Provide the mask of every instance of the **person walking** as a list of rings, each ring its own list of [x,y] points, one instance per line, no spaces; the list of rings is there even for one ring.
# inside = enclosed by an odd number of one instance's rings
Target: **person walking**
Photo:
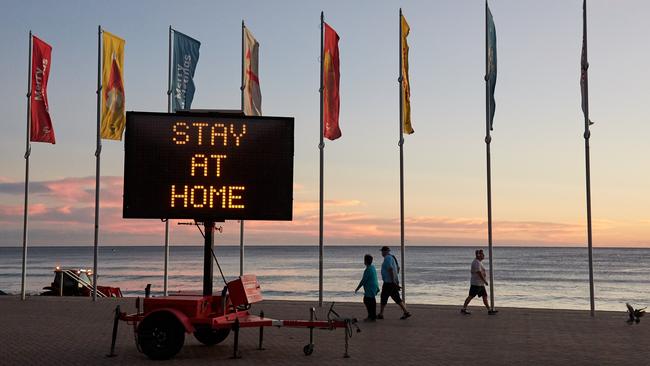
[[[489,285],[486,279],[486,271],[481,262],[482,262],[485,257],[484,253],[482,249],[475,250],[475,258],[472,263],[471,268],[471,274],[469,294],[464,303],[461,313],[468,315],[472,313],[466,309],[471,300],[476,296],[482,297],[484,304],[488,311],[489,316],[497,313],[497,310],[490,309],[488,302],[488,297],[485,285]]]
[[[404,320],[411,316],[400,296],[399,275],[398,277],[399,269],[396,257],[390,253],[390,247],[385,246],[381,248],[381,252],[384,259],[382,264],[381,271],[382,279],[383,283],[380,298],[380,312],[377,316],[377,319],[384,319],[383,313],[389,297],[393,299],[393,301],[401,307],[403,314],[400,319]]]
[[[364,257],[364,263],[366,267],[361,280],[355,291],[356,294],[363,285],[364,291],[364,295],[363,302],[366,307],[368,315],[363,321],[376,321],[377,317],[376,312],[376,296],[379,292],[379,287],[376,270],[373,264],[373,257],[367,253]]]

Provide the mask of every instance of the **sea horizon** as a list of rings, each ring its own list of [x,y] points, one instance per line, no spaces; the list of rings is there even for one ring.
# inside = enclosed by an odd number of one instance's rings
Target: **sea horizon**
[[[545,247],[516,247],[494,246],[493,252],[495,306],[531,308],[589,309],[589,290],[587,248]],[[401,276],[405,276],[407,302],[416,304],[461,305],[469,287],[470,267],[476,246],[407,246]],[[318,299],[318,246],[266,245],[245,245],[244,272],[256,274],[263,290],[264,298],[276,300],[302,300],[313,301]],[[624,310],[626,301],[643,306],[650,303],[645,273],[650,264],[650,248],[595,248],[593,256],[596,310]],[[123,246],[101,245],[98,257],[98,285],[120,286],[125,296],[143,296],[146,284],[152,284],[152,294],[162,295],[164,246]],[[369,252],[374,258],[374,264],[378,270],[382,260],[378,245],[327,245],[324,255],[324,301],[361,301],[361,295],[353,293],[364,269],[363,256]],[[30,246],[27,255],[27,294],[38,295],[52,280],[55,266],[91,269],[93,264],[93,246]],[[201,245],[171,245],[169,261],[169,291],[200,291],[202,287],[203,249]],[[20,292],[22,247],[0,247],[0,290],[13,295]],[[239,245],[215,245],[215,252],[227,281],[239,276]],[[224,285],[216,264],[213,281],[216,291]],[[401,260],[400,246],[392,246],[393,253]],[[482,263],[489,270],[489,257]]]

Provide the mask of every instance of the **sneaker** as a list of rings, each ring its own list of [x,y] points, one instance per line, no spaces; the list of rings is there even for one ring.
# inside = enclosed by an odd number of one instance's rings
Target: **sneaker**
[[[366,322],[374,322],[377,320],[374,318],[364,318],[363,321]]]
[[[384,319],[384,318],[383,314],[378,314],[376,318],[379,319]]]
[[[411,313],[409,312],[407,312],[403,314],[400,318],[402,320],[404,320],[410,317],[411,315]]]
[[[467,315],[470,315],[471,313],[470,311],[464,308],[463,307],[460,311],[460,313]]]
[[[488,313],[488,315],[494,315],[498,313],[498,310],[489,310]]]

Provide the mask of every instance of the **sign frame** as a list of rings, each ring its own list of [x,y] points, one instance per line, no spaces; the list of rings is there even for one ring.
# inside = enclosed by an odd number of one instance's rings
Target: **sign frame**
[[[180,111],[175,113],[141,112],[127,111],[124,151],[124,167],[123,218],[156,219],[193,219],[199,221],[246,220],[291,221],[293,214],[294,117],[246,116],[241,112],[205,111]]]

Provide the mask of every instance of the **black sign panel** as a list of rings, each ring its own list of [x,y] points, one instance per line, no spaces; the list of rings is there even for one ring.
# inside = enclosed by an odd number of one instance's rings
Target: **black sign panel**
[[[127,112],[126,125],[123,218],[193,219],[204,220],[238,219],[251,220],[292,220],[294,132],[294,119],[281,117],[250,117],[231,114],[182,112],[174,114],[135,112]]]

